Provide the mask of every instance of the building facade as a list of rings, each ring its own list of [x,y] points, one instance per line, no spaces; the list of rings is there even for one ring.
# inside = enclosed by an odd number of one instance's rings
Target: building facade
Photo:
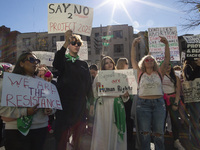
[[[17,36],[20,35],[20,32],[16,31],[12,31],[11,33],[10,28],[4,27],[6,26],[1,26],[0,29],[0,62],[5,62],[13,64],[16,62],[17,54]]]

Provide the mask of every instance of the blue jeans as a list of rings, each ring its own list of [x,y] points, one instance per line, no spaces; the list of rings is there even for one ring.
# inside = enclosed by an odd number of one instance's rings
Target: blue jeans
[[[163,98],[155,99],[142,99],[138,97],[136,109],[138,125],[139,134],[141,145],[141,149],[144,150],[150,150],[151,134],[151,130],[152,132],[153,138],[156,150],[163,150],[165,149],[164,144],[164,127],[166,114],[166,110],[165,103]]]

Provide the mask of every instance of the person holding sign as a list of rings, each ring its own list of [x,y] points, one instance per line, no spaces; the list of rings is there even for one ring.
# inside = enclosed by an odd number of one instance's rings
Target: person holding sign
[[[126,119],[127,135],[127,150],[132,150],[134,149],[135,141],[133,138],[133,132],[134,122],[132,118],[131,117],[131,111],[132,103],[133,99],[131,94],[130,96],[128,92],[126,92],[126,94],[122,96],[121,95],[124,104],[126,115]],[[116,69],[117,67],[117,71],[118,70],[128,69],[129,67],[129,63],[127,58],[119,58],[117,62]]]
[[[191,123],[191,141],[194,147],[195,147],[198,149],[200,149],[200,124],[199,120],[200,116],[200,103],[198,100],[197,102],[195,101],[196,95],[195,98],[190,94],[188,99],[185,98],[185,103],[187,100],[186,106],[189,110],[190,117]],[[191,81],[191,82],[195,80],[200,78],[200,58],[199,58],[196,60],[187,60],[187,57],[186,59],[183,66],[183,73],[184,81]],[[193,88],[192,91],[194,90]],[[199,93],[199,88],[198,91]],[[185,94],[184,92],[183,95]],[[184,85],[184,82],[183,83]]]
[[[167,121],[169,117],[171,120],[172,129],[174,140],[174,147],[178,149],[179,150],[185,150],[185,149],[181,144],[179,140],[179,124],[178,120],[179,114],[179,103],[181,106],[180,101],[180,86],[181,86],[179,77],[175,75],[175,73],[171,63],[168,66],[166,73],[164,76],[163,80],[163,84],[164,98],[166,103],[167,113],[166,122],[169,124]],[[162,62],[161,63],[162,65]]]
[[[43,150],[43,146],[45,141],[45,138],[47,133],[48,119],[48,115],[54,113],[54,110],[47,108],[41,109],[43,108],[37,108],[39,104],[34,105],[36,106],[25,108],[27,107],[14,107],[0,106],[0,114],[2,117],[2,119],[5,123],[5,129],[6,141],[5,146],[6,150]],[[40,78],[35,75],[37,66],[40,62],[33,53],[23,53],[18,59],[14,68],[13,73],[22,75],[27,76],[33,78]],[[0,84],[1,87],[3,85],[1,84]]]
[[[149,55],[144,56],[138,64],[136,60],[136,51],[135,47],[137,46],[140,41],[141,37],[137,38],[135,38],[132,43],[131,57],[132,67],[137,70],[138,84],[138,98],[136,106],[137,123],[139,135],[140,143],[141,150],[150,150],[151,134],[152,131],[155,147],[156,149],[163,150],[165,149],[164,144],[164,125],[165,121],[166,111],[165,103],[163,98],[162,83],[162,79],[164,75],[165,74],[169,63],[170,57],[169,45],[167,39],[164,37],[160,37],[160,42],[164,43],[165,45],[165,57],[164,61],[160,67],[161,68],[159,68],[155,59],[153,56]]]
[[[56,114],[55,127],[55,135],[57,146],[57,150],[65,150],[72,146],[74,150],[79,149],[79,139],[81,134],[85,130],[86,124],[86,105],[87,99],[91,106],[91,112],[93,109],[93,102],[92,83],[88,65],[85,61],[79,60],[78,52],[82,43],[81,37],[78,35],[72,34],[72,30],[68,30],[65,34],[65,43],[61,48],[56,54],[53,62],[53,66],[58,70],[58,74],[57,87],[60,97],[63,110],[57,110]],[[67,47],[69,49],[69,53],[65,55]],[[72,135],[72,141],[70,144],[69,139]]]
[[[118,98],[120,97],[108,96],[102,96],[98,97],[98,88],[102,86],[100,82],[98,80],[98,73],[94,80],[93,85],[93,90],[94,96],[96,100],[96,106],[94,122],[93,128],[93,132],[91,146],[91,150],[125,150],[127,149],[126,130],[126,116],[123,102]],[[113,59],[110,56],[106,56],[102,58],[100,70],[116,70],[115,64]]]

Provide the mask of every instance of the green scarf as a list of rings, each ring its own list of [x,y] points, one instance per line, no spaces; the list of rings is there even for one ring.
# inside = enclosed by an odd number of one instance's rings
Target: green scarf
[[[123,138],[126,128],[126,116],[123,102],[121,98],[119,97],[115,98],[114,99],[114,111],[115,119],[115,123],[118,129],[118,134],[123,141],[124,136]]]
[[[77,54],[77,57],[75,57],[71,56],[69,53],[64,56],[69,59],[66,60],[68,61],[72,61],[73,64],[76,60],[79,60],[79,56]]]
[[[33,117],[34,116],[24,116],[17,119],[17,125],[18,129],[22,134],[26,136],[28,133],[30,129],[32,123]]]

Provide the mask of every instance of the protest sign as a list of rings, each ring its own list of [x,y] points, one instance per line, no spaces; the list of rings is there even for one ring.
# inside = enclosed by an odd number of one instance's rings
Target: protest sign
[[[200,58],[200,43],[187,43],[186,55],[186,59],[189,60],[193,60],[191,61],[196,60],[199,58]]]
[[[82,60],[88,60],[88,51],[87,42],[85,41],[83,41],[83,45],[81,46],[79,50],[78,55],[81,61]],[[65,42],[66,41],[58,41],[56,42],[57,50],[60,50],[63,45]],[[67,48],[66,53],[66,54],[70,52],[69,51]]]
[[[38,108],[53,108],[62,110],[62,108],[60,100],[57,89],[56,88],[53,84],[42,79],[30,77],[31,76],[25,76],[17,74],[4,72],[3,83],[3,85],[1,101],[1,106],[18,107],[32,107],[36,105],[37,104],[39,104]]]
[[[191,81],[184,81],[182,84],[183,93],[184,97],[184,102],[186,103],[195,102],[199,102],[200,100],[200,78],[196,78],[195,80]]]
[[[178,43],[177,28],[175,27],[162,27],[160,28],[150,28],[149,27],[148,32],[149,50],[152,56],[153,55],[157,61],[163,61],[165,57],[165,44],[164,44],[160,42],[160,37],[158,36],[165,36],[169,43],[170,53],[170,61],[180,61],[179,48]]]
[[[32,51],[37,57],[39,60],[40,58],[41,64],[45,64],[47,66],[52,66],[52,65],[54,59],[55,53],[51,52],[43,51]]]
[[[83,35],[90,36],[91,34],[92,29],[93,13],[93,8],[90,8],[86,6],[76,5],[78,4],[60,3],[51,3],[49,4],[48,5],[48,33],[63,33],[67,31],[67,30],[71,30],[75,33]]]
[[[99,71],[98,76],[98,82],[102,83],[101,84],[98,88],[98,96],[117,96],[125,94],[127,90],[129,93],[130,94],[137,94],[137,82],[136,78],[137,70],[129,69],[127,70],[105,70]]]
[[[187,43],[200,43],[200,33],[199,35],[187,36],[183,36],[183,37]]]

